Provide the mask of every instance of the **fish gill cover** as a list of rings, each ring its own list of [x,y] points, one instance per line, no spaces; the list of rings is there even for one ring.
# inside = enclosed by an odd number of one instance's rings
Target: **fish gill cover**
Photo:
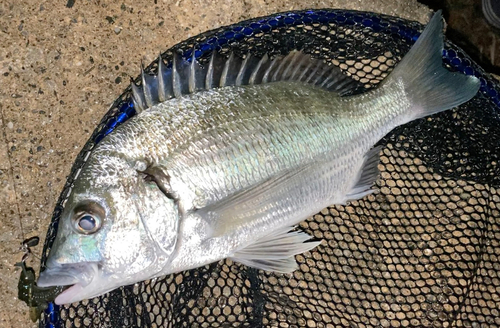
[[[40,327],[331,327],[345,326],[366,327],[425,327],[485,325],[500,326],[500,297],[499,260],[500,253],[499,174],[498,162],[500,129],[498,89],[495,82],[460,49],[447,41],[442,60],[450,69],[477,76],[481,82],[481,91],[475,98],[458,108],[410,123],[393,131],[382,141],[381,176],[377,183],[380,192],[343,206],[335,204],[300,224],[300,228],[316,238],[326,241],[311,252],[295,256],[300,268],[289,276],[254,269],[226,260],[200,268],[117,289],[100,297],[60,307],[50,303],[40,322]],[[285,54],[295,49],[303,49],[314,57],[327,60],[360,82],[357,93],[376,86],[407,52],[423,28],[420,24],[377,14],[337,10],[312,10],[283,13],[254,19],[199,35],[179,44],[162,54],[164,61],[170,63],[174,52],[189,61],[193,56],[203,63],[208,61],[211,53],[244,55],[249,53],[257,56]],[[74,179],[94,145],[120,124],[135,115],[130,88],[117,99],[77,158],[57,205],[48,231],[42,259],[42,268],[56,235],[59,216]],[[158,65],[154,62],[146,68],[146,73],[155,73]]]

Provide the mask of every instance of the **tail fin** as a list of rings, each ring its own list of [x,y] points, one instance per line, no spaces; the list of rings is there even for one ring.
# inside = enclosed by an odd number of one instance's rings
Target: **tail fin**
[[[442,66],[443,36],[443,25],[441,11],[437,11],[414,45],[389,76],[383,84],[390,84],[401,80],[413,106],[415,118],[423,117],[455,107],[471,99],[477,92],[480,86],[479,80],[474,77],[451,72]]]

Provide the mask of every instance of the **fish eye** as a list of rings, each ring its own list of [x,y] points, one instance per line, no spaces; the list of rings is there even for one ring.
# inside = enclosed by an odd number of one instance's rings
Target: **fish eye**
[[[86,204],[75,208],[73,218],[73,226],[76,232],[84,234],[92,234],[98,231],[102,224],[102,218],[103,210],[101,206],[97,204],[94,203],[90,204]]]
[[[84,215],[80,217],[77,221],[78,229],[82,232],[88,234],[95,232],[98,228],[98,219],[95,217],[89,214],[84,214]]]

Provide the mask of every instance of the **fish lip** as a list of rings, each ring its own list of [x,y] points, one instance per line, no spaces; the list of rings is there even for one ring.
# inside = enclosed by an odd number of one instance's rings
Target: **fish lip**
[[[81,284],[77,283],[70,286],[63,291],[59,294],[58,294],[54,300],[54,304],[60,305],[72,303],[75,296],[81,293],[84,288]]]
[[[59,264],[47,263],[48,265],[45,270],[41,272],[37,282],[37,286],[40,287],[65,286],[78,284],[83,287],[89,285],[98,275],[99,271],[98,262],[84,262],[82,263],[69,263]]]

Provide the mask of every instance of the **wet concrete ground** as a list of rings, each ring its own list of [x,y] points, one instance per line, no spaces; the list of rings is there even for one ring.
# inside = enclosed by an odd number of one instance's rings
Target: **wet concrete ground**
[[[211,1],[189,0],[127,0],[122,2],[75,0],[73,8],[66,8],[66,1],[2,0],[0,4],[0,300],[0,327],[34,327],[27,314],[28,307],[17,299],[17,283],[20,269],[12,266],[23,257],[19,250],[20,242],[26,237],[38,235],[43,239],[56,201],[75,157],[111,103],[128,85],[129,77],[138,75],[141,61],[148,64],[162,51],[191,36],[224,25],[280,11],[310,8],[345,8],[372,11],[427,22],[430,10],[413,0],[397,1],[388,0],[368,1],[293,1],[253,0],[243,1],[231,0]],[[42,245],[34,248],[35,256],[40,256]],[[38,259],[31,259],[28,264],[38,267]]]

